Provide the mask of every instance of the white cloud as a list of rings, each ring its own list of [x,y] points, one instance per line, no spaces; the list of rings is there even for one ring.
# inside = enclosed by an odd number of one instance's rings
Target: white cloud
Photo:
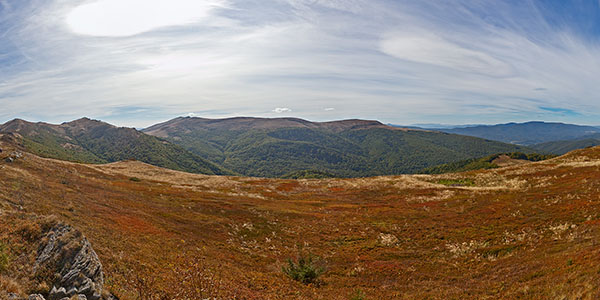
[[[400,59],[450,68],[460,71],[473,72],[495,76],[507,76],[511,74],[512,70],[509,65],[485,52],[467,48],[447,40],[431,32],[398,32],[386,34],[381,41],[381,48],[382,52]]]
[[[279,113],[286,113],[291,112],[293,111],[289,108],[281,108],[279,107],[274,109],[273,108],[272,112]]]
[[[208,16],[215,7],[222,5],[222,1],[209,0],[105,0],[98,0],[75,7],[68,15],[66,21],[71,29],[78,34],[97,36],[129,36],[168,26],[184,25],[199,21]]]
[[[336,109],[334,108],[325,108],[324,111],[333,111]]]

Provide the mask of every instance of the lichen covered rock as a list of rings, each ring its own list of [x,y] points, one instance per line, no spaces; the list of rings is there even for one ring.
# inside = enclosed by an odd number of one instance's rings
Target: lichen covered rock
[[[80,295],[85,296],[85,299],[92,300],[100,300],[104,283],[101,263],[88,240],[78,231],[67,225],[60,224],[53,227],[46,235],[42,241],[38,250],[38,255],[35,263],[34,270],[36,277],[45,280],[52,288],[48,296],[48,300],[59,300],[68,297]]]

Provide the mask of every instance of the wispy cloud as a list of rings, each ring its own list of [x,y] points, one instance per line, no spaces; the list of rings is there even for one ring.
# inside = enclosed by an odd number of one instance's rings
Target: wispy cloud
[[[272,110],[293,107],[293,115],[316,120],[359,117],[403,124],[428,122],[443,123],[483,123],[543,119],[586,123],[595,122],[600,114],[599,87],[596,79],[600,77],[600,29],[600,8],[595,1],[575,8],[567,4],[551,6],[538,1],[524,1],[518,5],[492,0],[415,1],[361,0],[269,0],[265,1],[221,0],[200,1],[184,0],[163,1],[119,0],[26,0],[14,2],[0,1],[0,121],[16,117],[59,122],[84,115],[109,120],[120,125],[143,126],[193,111],[205,117],[244,115],[264,116],[292,112]],[[116,16],[108,23],[104,15]],[[553,111],[542,108],[560,108],[565,110]]]

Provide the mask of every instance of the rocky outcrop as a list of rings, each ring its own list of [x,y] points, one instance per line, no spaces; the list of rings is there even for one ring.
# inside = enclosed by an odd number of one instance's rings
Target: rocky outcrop
[[[68,297],[77,296],[81,299],[94,300],[98,300],[102,299],[103,281],[102,265],[88,240],[78,231],[67,225],[60,224],[55,226],[47,233],[38,250],[38,256],[35,263],[34,270],[38,278],[48,278],[48,286],[52,287],[47,300],[60,300]]]
[[[5,159],[6,162],[11,163],[23,157],[23,153],[18,151],[14,151],[7,157]]]

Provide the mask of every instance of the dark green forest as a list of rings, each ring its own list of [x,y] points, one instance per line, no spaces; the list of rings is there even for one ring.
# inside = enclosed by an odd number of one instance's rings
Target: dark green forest
[[[415,173],[432,166],[499,153],[520,151],[530,153],[534,151],[525,147],[477,138],[437,132],[396,130],[384,128],[365,128],[336,131],[316,128],[286,128],[234,130],[230,128],[182,127],[170,127],[166,139],[196,154],[237,173],[247,176],[268,177],[287,177],[298,172],[319,171],[339,177],[359,177],[383,175]]]

